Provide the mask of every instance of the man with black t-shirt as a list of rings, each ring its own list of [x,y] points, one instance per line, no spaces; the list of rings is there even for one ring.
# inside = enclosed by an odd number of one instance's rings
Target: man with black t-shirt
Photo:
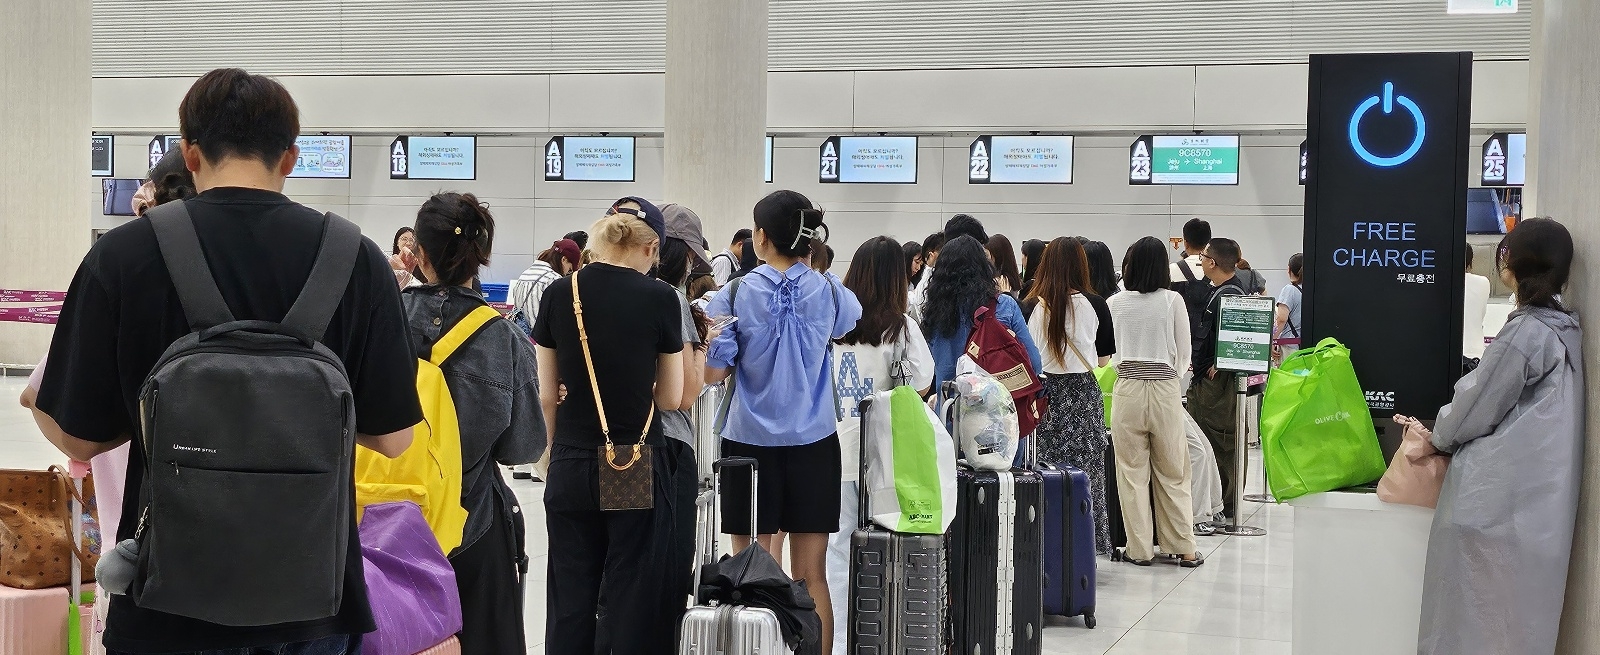
[[[297,159],[298,108],[278,82],[237,69],[220,69],[200,77],[178,108],[183,155],[200,195],[185,201],[211,272],[230,311],[240,320],[282,321],[308,279],[322,239],[324,214],[291,201],[280,192]],[[35,406],[60,426],[45,433],[65,454],[83,461],[128,441],[135,433],[139,388],[166,347],[191,331],[148,218],[140,218],[109,232],[96,243],[78,269],[62,311]],[[341,359],[353,388],[358,443],[393,458],[405,451],[422,416],[415,389],[415,360],[407,340],[400,297],[382,249],[365,238],[337,310],[320,341]],[[376,629],[367,599],[359,537],[351,508],[341,606],[332,617],[312,621],[249,627],[225,626],[139,607],[129,596],[112,595],[104,643],[110,653],[166,653],[330,655],[359,652],[360,635]],[[148,464],[140,447],[130,452],[123,516],[140,517],[140,490]],[[116,540],[132,539],[140,520],[123,520]],[[153,507],[151,521],[159,521],[160,507]]]
[[[1241,254],[1237,243],[1229,239],[1215,238],[1198,257],[1211,289],[1199,321],[1191,332],[1193,378],[1187,394],[1189,412],[1206,435],[1214,450],[1224,488],[1224,514],[1231,518],[1236,513],[1235,488],[1240,482],[1235,469],[1237,404],[1236,399],[1237,373],[1216,370],[1216,352],[1220,326],[1218,320],[1222,296],[1246,295],[1235,274]]]

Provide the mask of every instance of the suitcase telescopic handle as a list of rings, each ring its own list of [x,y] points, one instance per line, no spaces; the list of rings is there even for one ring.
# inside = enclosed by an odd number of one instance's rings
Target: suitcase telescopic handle
[[[873,397],[869,396],[860,400],[858,404],[858,412],[861,422],[859,439],[858,468],[858,529],[864,529],[868,528],[868,516],[869,502],[866,482],[867,462],[866,456],[868,432],[869,414],[874,401]]]
[[[717,500],[720,496],[720,470],[724,468],[738,468],[748,466],[750,470],[750,512],[751,540],[755,541],[759,532],[757,521],[758,497],[758,462],[755,458],[734,456],[721,458],[713,462],[713,480],[712,521],[715,526],[717,519]]]

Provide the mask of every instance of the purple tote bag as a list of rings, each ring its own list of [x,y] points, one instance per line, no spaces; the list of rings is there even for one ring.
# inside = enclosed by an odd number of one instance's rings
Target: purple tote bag
[[[407,501],[374,504],[366,507],[359,528],[368,597],[378,630],[364,637],[361,651],[368,655],[413,655],[441,643],[461,630],[463,623],[459,593],[454,572],[417,505]]]

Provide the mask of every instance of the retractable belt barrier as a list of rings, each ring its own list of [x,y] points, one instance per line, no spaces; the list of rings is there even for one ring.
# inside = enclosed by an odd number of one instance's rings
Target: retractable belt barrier
[[[53,324],[57,323],[63,302],[66,298],[66,292],[25,290],[0,289],[0,305],[11,304],[35,304],[28,307],[8,307],[0,306],[0,322],[16,322],[46,324]]]

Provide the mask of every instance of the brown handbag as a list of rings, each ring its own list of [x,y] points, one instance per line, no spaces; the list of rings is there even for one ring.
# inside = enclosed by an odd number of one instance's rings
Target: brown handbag
[[[23,589],[39,589],[70,584],[72,558],[77,557],[82,563],[81,582],[93,582],[99,555],[73,543],[71,524],[73,507],[68,499],[77,498],[79,507],[88,507],[72,484],[72,479],[61,466],[53,466],[47,471],[19,470],[0,470],[0,585]],[[93,496],[92,475],[84,478],[84,493]]]
[[[655,411],[653,402],[638,443],[631,446],[632,457],[624,463],[617,462],[616,446],[612,440],[589,346],[578,285],[578,274],[574,272],[571,276],[573,291],[573,306],[583,354],[605,443],[599,450],[598,477],[599,504],[602,511],[653,509],[653,448],[645,444]]]

